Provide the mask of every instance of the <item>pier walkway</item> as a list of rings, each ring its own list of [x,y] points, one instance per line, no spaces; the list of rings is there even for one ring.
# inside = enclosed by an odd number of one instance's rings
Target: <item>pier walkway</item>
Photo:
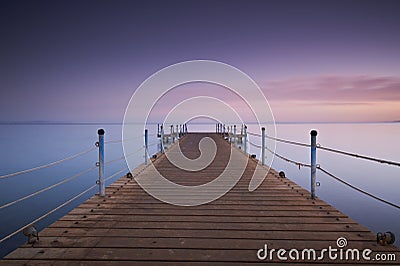
[[[234,188],[221,198],[210,203],[193,207],[182,207],[164,203],[147,194],[132,178],[122,177],[107,188],[105,198],[96,195],[39,233],[40,240],[32,246],[27,244],[12,252],[1,261],[0,265],[130,265],[178,265],[207,265],[242,265],[254,263],[292,263],[305,265],[322,263],[335,264],[349,264],[363,263],[377,265],[376,256],[395,254],[397,261],[386,261],[387,264],[399,265],[400,257],[399,250],[393,246],[381,246],[376,243],[376,236],[367,229],[320,199],[310,200],[310,193],[288,179],[279,177],[276,171],[271,170],[259,188],[253,192],[248,191],[249,182],[258,163],[257,159],[249,158],[236,147],[231,154],[230,144],[217,134],[207,133],[191,133],[180,139],[180,145],[183,153],[188,157],[193,159],[199,156],[198,143],[203,137],[208,136],[214,140],[218,148],[216,159],[206,168],[197,172],[191,172],[179,169],[170,163],[165,155],[161,155],[153,162],[156,168],[171,181],[184,185],[197,185],[206,183],[216,178],[223,170],[231,156],[236,160],[248,160],[246,170]],[[323,249],[339,249],[339,238],[348,243],[342,247],[343,259],[347,249],[360,249],[360,261],[340,259],[340,250],[336,252],[337,259],[330,259],[327,251],[319,261],[318,259]],[[371,260],[365,260],[362,256],[363,249],[371,249],[372,253],[368,254]],[[153,174],[149,167],[137,174],[143,177]],[[285,249],[286,253],[282,254],[288,261],[278,259],[278,249]],[[299,251],[300,260],[289,259],[289,254],[296,256],[295,248]],[[316,257],[314,260],[312,252],[303,249],[316,249]],[[266,244],[268,255],[263,261],[257,255],[264,257]],[[177,144],[166,151],[173,152]],[[302,261],[301,257],[303,252],[306,257]]]

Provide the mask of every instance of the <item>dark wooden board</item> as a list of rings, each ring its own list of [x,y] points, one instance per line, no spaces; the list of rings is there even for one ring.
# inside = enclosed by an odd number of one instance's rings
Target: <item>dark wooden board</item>
[[[247,265],[258,263],[287,264],[275,258],[271,261],[260,261],[257,257],[257,251],[267,243],[269,248],[300,249],[312,248],[319,251],[330,246],[336,247],[336,241],[340,236],[347,239],[349,248],[370,249],[376,252],[390,252],[396,254],[398,261],[389,261],[384,264],[398,265],[400,258],[399,250],[392,246],[381,246],[375,243],[375,234],[320,199],[311,200],[307,191],[288,179],[279,178],[275,170],[271,170],[260,187],[252,192],[248,192],[248,184],[258,164],[258,160],[248,159],[246,171],[233,189],[221,198],[208,204],[191,207],[175,206],[161,202],[149,195],[132,179],[122,177],[107,188],[105,197],[94,196],[39,233],[41,239],[34,246],[25,244],[0,261],[0,265],[186,265]],[[207,168],[192,175],[175,167],[167,160],[165,155],[160,155],[154,163],[158,170],[172,180],[185,185],[195,185],[208,182],[222,172],[230,155],[235,156],[237,160],[246,160],[245,155],[237,150],[230,151],[230,145],[216,134],[189,134],[179,141],[184,153],[193,159],[200,155],[196,144],[204,135],[214,139],[218,147],[217,158]],[[323,264],[355,264],[355,261],[331,260],[324,259],[319,261],[291,261],[298,265]],[[148,176],[153,173],[146,168],[140,175]],[[362,260],[358,263],[373,265],[377,262]],[[194,199],[199,195],[191,195]]]

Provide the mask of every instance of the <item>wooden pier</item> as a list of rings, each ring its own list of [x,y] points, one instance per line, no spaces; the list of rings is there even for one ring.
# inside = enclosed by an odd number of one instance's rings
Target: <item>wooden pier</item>
[[[40,240],[33,247],[26,244],[8,255],[0,263],[2,265],[192,265],[243,265],[255,263],[291,263],[308,265],[313,264],[353,264],[362,263],[375,265],[381,263],[374,260],[332,260],[327,255],[321,260],[279,260],[276,253],[280,249],[292,250],[314,249],[318,252],[329,247],[337,248],[337,238],[345,237],[348,245],[342,249],[357,249],[361,251],[368,248],[374,251],[369,255],[372,259],[377,253],[395,254],[397,261],[386,261],[387,264],[400,265],[400,252],[395,246],[381,246],[376,243],[376,235],[320,199],[310,200],[310,193],[288,179],[280,178],[275,170],[271,170],[260,187],[252,193],[248,191],[249,182],[258,162],[254,159],[249,159],[246,169],[237,185],[224,196],[210,203],[194,207],[181,207],[161,202],[146,193],[135,181],[124,176],[107,188],[105,198],[96,195],[39,233]],[[238,160],[246,160],[247,156],[237,148],[230,154],[230,144],[217,134],[205,133],[191,133],[179,140],[182,151],[189,158],[199,157],[198,143],[202,137],[208,136],[214,139],[218,148],[216,159],[206,168],[197,172],[190,172],[179,169],[170,163],[163,154],[153,162],[157,169],[170,180],[183,185],[195,185],[207,183],[217,177],[223,170],[230,156],[234,156]],[[272,259],[260,260],[257,255],[258,250],[264,248],[266,243],[269,249],[276,249]],[[152,175],[148,168],[138,174],[143,176]],[[174,146],[166,151],[174,150]]]

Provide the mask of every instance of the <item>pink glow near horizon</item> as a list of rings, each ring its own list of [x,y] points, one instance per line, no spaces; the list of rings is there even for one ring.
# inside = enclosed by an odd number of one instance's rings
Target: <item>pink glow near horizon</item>
[[[97,1],[95,10],[91,1],[74,2],[68,1],[2,1],[0,11],[2,38],[0,45],[0,72],[1,76],[0,121],[122,122],[127,103],[137,87],[147,78],[164,67],[188,60],[205,59],[223,62],[242,70],[258,83],[270,103],[277,121],[291,122],[314,121],[381,121],[400,120],[400,37],[398,33],[400,22],[398,1],[325,1],[238,1],[205,1],[172,1],[166,4],[150,1]],[[206,95],[210,92],[222,97],[246,113],[239,99],[213,89],[197,86],[197,93],[189,89],[169,97],[173,100],[184,99],[193,95]],[[159,105],[154,112],[154,120],[161,120],[161,115],[172,102]]]
[[[400,119],[400,77],[388,77],[364,76],[326,76],[269,81],[263,84],[259,84],[270,104],[276,121],[281,122],[364,122],[395,121]],[[157,120],[163,113],[172,108],[178,102],[186,98],[201,95],[205,95],[219,98],[233,106],[247,121],[251,120],[250,110],[239,97],[216,85],[198,83],[189,84],[176,88],[163,98],[156,106],[152,115],[152,120]],[[193,106],[193,108],[207,108],[200,106]]]
[[[400,77],[386,77],[368,76],[364,75],[362,76],[326,76],[296,79],[291,79],[267,82],[263,88],[264,92],[271,103],[275,116],[278,121],[291,121],[292,117],[298,117],[300,121],[323,121],[332,122],[337,121],[350,122],[355,121],[359,122],[378,121],[394,121],[400,119]]]

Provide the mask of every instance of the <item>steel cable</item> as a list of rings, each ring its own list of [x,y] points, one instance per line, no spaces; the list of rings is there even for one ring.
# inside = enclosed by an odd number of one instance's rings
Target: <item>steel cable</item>
[[[21,198],[0,206],[0,210],[7,207],[11,206],[17,203],[37,195],[70,181],[80,176],[97,168],[97,165],[93,167],[89,168],[78,173],[57,183],[30,194]],[[125,155],[120,157],[106,162],[105,161],[104,165],[108,165],[114,162],[119,161],[125,158]],[[134,152],[135,153],[128,154],[126,157],[128,157],[136,153]],[[136,152],[141,150],[144,148],[139,148]]]
[[[118,143],[126,142],[142,138],[144,139],[144,135],[139,135],[141,136],[138,136],[130,138],[124,139],[126,140],[121,139],[117,140],[112,140],[106,141],[103,143],[107,144],[111,144]]]
[[[263,136],[260,134],[255,133],[247,131],[247,134],[254,136],[261,137]]]
[[[394,207],[400,209],[400,206],[388,201],[378,197],[355,186],[334,175],[321,167],[320,165],[317,165],[316,168],[324,173],[329,176],[349,187],[361,193],[379,201]],[[300,167],[302,166],[305,167],[311,167],[311,165],[298,162],[295,161],[278,154],[274,152],[268,148],[266,148],[267,150],[277,156],[277,157],[290,163],[292,163]]]
[[[383,163],[396,166],[400,166],[400,163],[392,161],[376,158],[363,155],[355,154],[357,153],[352,153],[335,149],[324,147],[320,145],[317,145],[317,149],[324,150],[326,151],[340,154],[357,158],[362,159],[378,162],[383,164]]]
[[[290,144],[297,145],[297,146],[310,147],[310,145],[308,144],[294,141],[288,140],[283,139],[270,136],[266,135],[265,137],[269,139],[275,140],[279,142]],[[259,137],[262,137],[262,135],[250,132],[247,132],[248,134]]]
[[[95,184],[72,198],[55,208],[36,219],[30,223],[22,227],[10,234],[0,240],[0,243],[10,238],[18,233],[22,231],[29,225],[31,225],[39,221],[53,213],[59,209],[65,206],[74,200],[78,198],[89,191],[99,185]]]
[[[266,150],[273,154],[279,158],[287,162],[294,164],[299,167],[300,170],[300,167],[311,167],[311,165],[309,164],[299,162],[292,160],[277,153],[266,147]]]
[[[32,197],[42,193],[56,187],[60,185],[68,182],[80,176],[93,170],[97,168],[97,166],[94,166],[78,173],[57,183],[42,189],[28,195],[21,198],[0,206],[0,210],[7,207],[11,206],[17,203]]]
[[[48,212],[44,214],[30,223],[20,228],[8,235],[1,239],[0,242],[1,243],[17,234],[22,231],[28,226],[38,222],[39,221],[53,213],[63,207],[67,205],[76,199],[83,195],[97,186],[99,185],[97,184],[95,184],[93,185],[82,192],[78,194],[72,198],[65,202]],[[124,167],[123,169],[115,173],[109,177],[104,180],[106,181],[110,179],[119,173],[127,169],[127,167]]]
[[[42,169],[70,160],[86,154],[96,149],[96,147],[94,147],[89,149],[88,149],[70,156],[60,160],[50,163],[40,166],[24,170],[13,173],[0,176],[0,179],[2,179],[27,173]]]
[[[108,165],[117,161],[119,161],[131,156],[134,154],[135,154],[141,150],[145,149],[143,148],[145,147],[142,147],[136,150],[136,151],[126,155],[126,156],[124,155],[115,159],[105,162],[104,165]]]
[[[310,144],[303,143],[289,140],[281,139],[282,138],[277,138],[269,136],[266,136],[266,138],[278,141],[279,142],[295,145],[300,146],[306,147],[310,147]]]
[[[318,144],[316,149],[324,150],[326,151],[344,155],[360,159],[368,160],[384,164],[387,164],[396,166],[400,166],[400,162],[398,162],[382,159],[358,154],[344,151],[336,149],[325,147],[322,146]],[[310,147],[312,145],[308,144],[294,141],[268,136],[265,137],[280,142],[294,145],[306,147]],[[261,137],[261,135],[255,133],[249,132],[248,133],[248,134]]]
[[[253,146],[261,149],[262,147],[259,145],[255,144],[250,141],[249,140],[249,144]]]
[[[378,197],[355,186],[334,175],[326,170],[319,166],[317,166],[317,169],[321,171],[327,175],[331,177],[345,185],[361,193],[377,200],[394,207],[398,209],[400,209],[400,206],[388,201]]]

